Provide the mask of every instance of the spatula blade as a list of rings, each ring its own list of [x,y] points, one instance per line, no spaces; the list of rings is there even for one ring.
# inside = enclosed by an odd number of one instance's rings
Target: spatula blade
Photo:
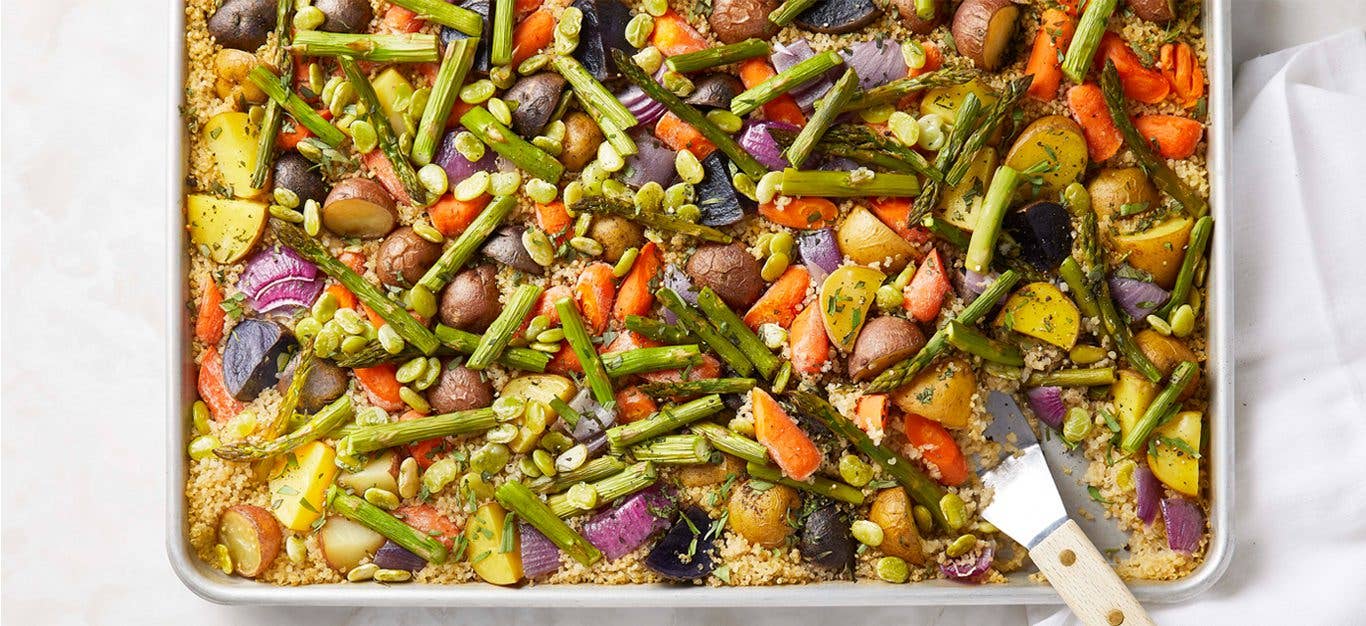
[[[991,392],[986,405],[994,420],[985,434],[1005,449],[1001,463],[983,475],[983,483],[993,490],[992,501],[982,512],[982,517],[1027,548],[1032,548],[1068,518],[1042,450],[1027,421],[1012,398],[1002,392]]]

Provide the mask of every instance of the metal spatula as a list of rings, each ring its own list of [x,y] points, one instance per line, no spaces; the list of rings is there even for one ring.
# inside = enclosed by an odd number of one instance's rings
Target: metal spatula
[[[986,406],[995,419],[984,434],[1004,447],[1001,463],[983,475],[983,482],[994,491],[991,502],[982,512],[983,517],[1026,548],[1032,560],[1079,619],[1088,624],[1136,626],[1154,623],[1084,532],[1067,514],[1040,444],[1014,400],[1001,392],[991,392]]]

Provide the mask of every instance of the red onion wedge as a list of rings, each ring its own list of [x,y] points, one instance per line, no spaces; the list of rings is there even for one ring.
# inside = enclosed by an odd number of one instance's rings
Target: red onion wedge
[[[278,246],[259,251],[246,260],[243,271],[239,278],[237,286],[247,297],[253,309],[262,313],[288,306],[303,307],[311,306],[323,289],[323,281],[319,278],[317,267],[288,248]]]
[[[583,534],[590,542],[601,550],[608,560],[615,560],[637,549],[656,533],[670,528],[669,521],[675,509],[674,503],[661,487],[657,485],[629,497],[617,507],[596,515],[583,525]]]
[[[843,73],[844,68],[838,67],[833,69],[825,75],[798,86],[789,92],[804,111],[809,113],[813,110],[815,101],[825,94],[833,85],[834,81]],[[799,39],[787,45],[774,43],[774,51],[770,58],[776,70],[782,72],[816,54],[806,39]]]
[[[637,145],[638,153],[628,157],[624,171],[623,183],[638,188],[649,182],[654,182],[667,187],[674,179],[676,170],[675,165],[676,152],[664,144],[646,127],[640,127],[629,134]]]
[[[640,127],[649,127],[662,118],[666,110],[665,106],[652,98],[636,85],[631,85],[617,95],[619,102],[627,108],[636,118]]]
[[[962,291],[961,295],[970,303],[998,278],[999,274],[995,272],[991,272],[985,275],[979,273],[972,270],[967,270],[963,276],[961,283]]]
[[[613,425],[616,419],[616,413],[612,410],[601,405],[594,400],[589,390],[585,387],[569,403],[570,407],[580,414],[580,419],[574,426],[571,434],[577,442],[587,444],[603,436],[605,430]]]
[[[1029,405],[1039,419],[1054,429],[1061,429],[1066,411],[1066,407],[1061,397],[1062,387],[1050,386],[1030,388],[1025,394]]]
[[[1169,549],[1190,554],[1196,550],[1204,533],[1204,515],[1197,503],[1179,496],[1161,500],[1161,506]]]
[[[840,53],[845,60],[847,67],[854,70],[859,78],[860,89],[866,90],[883,85],[894,80],[906,77],[908,69],[903,56],[901,46],[893,41],[885,39],[876,39],[857,43]]]
[[[1135,486],[1137,506],[1136,515],[1146,524],[1150,524],[1155,520],[1163,493],[1163,488],[1160,482],[1144,462],[1140,462],[1136,468],[1133,477]]]
[[[958,557],[951,558],[945,563],[939,565],[940,571],[949,579],[965,583],[978,584],[983,583],[991,567],[994,556],[994,547],[989,543],[983,543],[981,548]]]
[[[762,121],[748,124],[741,135],[739,142],[743,149],[770,170],[780,171],[789,165],[783,155],[783,149],[769,133],[769,129],[776,128],[795,132],[799,129],[794,125],[782,122],[772,122]]]
[[[539,531],[526,522],[519,522],[520,552],[522,563],[523,573],[528,578],[537,578],[553,572],[559,569],[561,565],[561,552],[559,548]]]
[[[1114,299],[1131,319],[1142,320],[1159,307],[1166,303],[1170,296],[1169,292],[1153,283],[1135,279],[1116,276],[1111,276],[1109,280],[1110,291]]]
[[[298,277],[286,277],[271,283],[259,290],[254,296],[250,298],[253,309],[263,314],[277,309],[293,307],[302,308],[310,308],[324,289],[324,281],[320,279],[310,279]]]
[[[681,298],[690,305],[696,306],[698,293],[689,276],[673,264],[669,264],[664,267],[662,275],[662,284],[678,293]],[[677,324],[677,317],[669,308],[661,307],[661,317],[664,322],[671,324]]]
[[[843,260],[843,256],[839,249],[832,229],[827,228],[803,232],[799,237],[798,248],[803,262],[818,284],[826,276],[839,267]]]
[[[373,559],[373,563],[383,569],[415,571],[423,569],[427,564],[424,559],[390,540],[386,541],[376,552]]]

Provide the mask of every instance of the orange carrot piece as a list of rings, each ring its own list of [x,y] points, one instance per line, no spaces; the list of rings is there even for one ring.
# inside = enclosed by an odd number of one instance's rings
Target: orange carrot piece
[[[541,8],[543,4],[543,0],[516,0],[515,5],[515,13],[519,19],[523,18]]]
[[[594,335],[600,334],[606,330],[610,319],[616,291],[612,266],[602,262],[597,262],[585,267],[574,288],[575,298],[589,331]]]
[[[578,374],[582,374],[583,370],[582,366],[576,355],[566,341],[561,346],[558,352],[554,355],[546,367],[546,371],[551,373],[563,375]]]
[[[1064,51],[1072,39],[1077,21],[1061,9],[1045,9],[1041,17],[1041,24],[1034,41],[1032,51],[1023,73],[1034,76],[1032,82],[1027,92],[1029,96],[1041,101],[1051,101],[1056,97],[1062,80],[1061,57],[1060,51]]]
[[[538,226],[557,244],[567,238],[574,220],[568,213],[562,201],[557,200],[546,204],[535,203],[535,210]]]
[[[214,280],[208,280],[201,292],[200,302],[196,316],[195,329],[195,338],[201,342],[210,345],[216,344],[223,337],[223,329],[226,313],[221,306],[223,299],[222,291]]]
[[[1171,86],[1160,71],[1144,66],[1142,61],[1121,36],[1112,32],[1106,32],[1102,38],[1099,50],[1102,59],[1110,59],[1115,65],[1126,97],[1149,104],[1156,104],[1165,99],[1171,90]]]
[[[441,542],[449,549],[454,547],[454,542],[458,540],[461,532],[461,526],[430,504],[419,504],[401,507],[394,510],[393,514],[408,525]]]
[[[654,19],[654,29],[651,35],[651,44],[662,52],[666,57],[703,50],[710,46],[708,40],[704,37],[683,18],[671,9],[663,15]]]
[[[956,486],[961,484],[968,478],[969,470],[962,451],[947,429],[937,422],[908,412],[905,416],[904,429],[908,442],[920,451],[920,459],[938,471],[938,482],[947,486]]]
[[[1079,8],[1080,0],[1057,0],[1057,3],[1068,16],[1077,17],[1079,13]]]
[[[1114,156],[1119,150],[1123,142],[1122,135],[1111,118],[1100,87],[1094,83],[1087,83],[1070,88],[1067,93],[1068,104],[1073,116],[1082,127],[1091,161],[1097,164]]]
[[[875,434],[884,432],[889,411],[889,398],[887,394],[869,394],[861,397],[856,401],[854,423],[867,433]]]
[[[934,248],[917,269],[912,279],[903,292],[903,305],[917,321],[929,322],[938,318],[945,296],[951,288],[947,274],[944,270],[942,258],[938,250]]]
[[[716,150],[716,146],[711,142],[695,128],[683,121],[671,112],[667,112],[657,123],[654,132],[661,141],[676,151],[685,149],[693,153],[699,160],[705,158]]]
[[[549,321],[551,327],[560,326],[561,319],[555,304],[558,300],[568,297],[573,297],[573,292],[569,287],[562,285],[555,285],[546,290],[539,296],[532,313],[523,322],[521,327],[523,331],[529,324],[531,319],[537,316],[545,316]]]
[[[542,9],[530,14],[517,25],[513,33],[513,52],[511,65],[515,66],[542,50],[552,42],[556,19],[550,11]]]
[[[647,315],[655,302],[650,284],[659,274],[663,264],[662,254],[655,242],[649,242],[641,248],[640,253],[628,274],[619,286],[613,309],[613,318],[623,323],[629,315]]]
[[[766,119],[770,121],[784,122],[798,126],[804,126],[807,120],[796,100],[789,94],[784,94],[762,106],[762,110]],[[745,60],[739,64],[739,74],[743,84],[748,90],[777,74],[775,68],[766,60],[759,58]]]
[[[789,333],[789,346],[794,369],[800,373],[817,374],[829,359],[830,344],[820,316],[815,306],[809,306],[798,314],[792,323]]]
[[[457,236],[465,230],[488,204],[491,198],[490,194],[484,194],[470,201],[457,200],[454,195],[448,193],[431,206],[427,210],[433,226],[445,236],[450,237]]]
[[[1186,159],[1193,155],[1203,135],[1203,125],[1199,122],[1189,118],[1167,115],[1152,114],[1137,117],[1134,121],[1135,128],[1157,151],[1163,157],[1169,159]]]
[[[460,118],[467,112],[477,106],[457,99],[452,107],[450,115],[447,120],[445,129],[453,129],[460,126]]]
[[[810,438],[768,393],[756,387],[750,393],[752,406],[756,439],[766,447],[776,463],[786,476],[794,480],[804,480],[811,476],[821,464],[822,455]]]
[[[355,272],[359,274],[364,274],[366,270],[365,267],[367,260],[364,254],[356,251],[346,250],[338,255],[338,260]]]
[[[230,419],[242,411],[245,405],[233,397],[227,390],[223,376],[223,364],[221,356],[214,346],[209,346],[206,350],[198,371],[197,382],[198,393],[207,406],[214,421],[221,423]]]
[[[838,206],[828,199],[817,197],[784,197],[759,205],[759,214],[773,223],[795,229],[819,229],[834,221],[838,216]]]
[[[369,169],[376,179],[390,194],[400,204],[413,205],[414,203],[395,173],[392,165],[382,150],[373,150],[361,157],[363,164]]]
[[[714,379],[720,377],[721,371],[720,362],[709,354],[703,354],[701,359],[697,364],[690,368],[675,369],[644,373],[639,376],[650,382],[679,382]]]
[[[339,284],[335,284],[327,287],[326,292],[332,294],[337,301],[340,308],[346,308],[355,309],[358,304],[358,300],[355,295],[343,286]]]
[[[419,17],[417,13],[405,8],[395,5],[391,5],[382,18],[383,24],[398,33],[414,33],[426,26],[426,20]]]
[[[450,451],[450,447],[445,437],[435,437],[411,443],[406,446],[409,456],[413,457],[421,469],[425,469],[434,463],[443,455]],[[424,414],[410,409],[399,416],[398,421],[405,421],[424,418]]]
[[[943,54],[937,45],[927,42],[922,42],[922,47],[925,53],[926,61],[922,68],[909,69],[908,76],[915,77],[935,71],[941,68],[943,64]]]
[[[1205,94],[1205,76],[1189,44],[1182,42],[1175,44],[1166,44],[1161,48],[1159,65],[1164,76],[1171,86],[1177,101],[1184,108],[1194,108]]]
[[[396,378],[397,365],[392,364],[383,364],[364,368],[353,368],[354,373],[372,403],[388,411],[395,411],[403,409],[406,405],[401,398],[399,391],[402,386]]]
[[[925,227],[918,225],[912,226],[909,221],[912,204],[911,200],[907,198],[880,198],[871,200],[870,207],[874,215],[904,239],[918,246],[928,242],[932,237],[931,233]]]
[[[744,321],[749,328],[756,329],[763,323],[775,323],[784,328],[788,328],[798,313],[797,309],[805,298],[810,282],[810,273],[804,266],[795,264],[790,266],[766,291],[744,316]]]
[[[644,393],[636,385],[619,390],[615,394],[615,398],[620,414],[620,421],[624,423],[636,422],[649,417],[655,413],[658,409],[656,402],[649,396]]]

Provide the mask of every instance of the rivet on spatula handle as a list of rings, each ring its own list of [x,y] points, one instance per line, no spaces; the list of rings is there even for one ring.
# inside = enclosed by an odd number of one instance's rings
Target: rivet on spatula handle
[[[1078,618],[1086,624],[1101,626],[1142,626],[1155,624],[1108,563],[1075,522],[1069,519],[1029,551],[1030,557]]]

